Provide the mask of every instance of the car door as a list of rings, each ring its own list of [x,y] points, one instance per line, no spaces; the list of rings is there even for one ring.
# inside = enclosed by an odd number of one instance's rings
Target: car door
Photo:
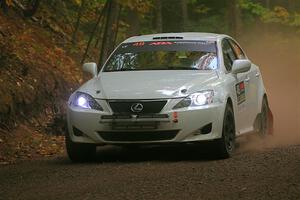
[[[255,119],[257,115],[258,109],[258,92],[259,78],[260,74],[257,66],[251,63],[251,67],[249,72],[247,72],[246,83],[248,87],[248,90],[246,94],[247,104],[247,115],[246,119],[247,123],[247,129],[249,129],[249,131],[252,131]],[[244,53],[238,44],[234,41],[230,39],[228,39],[228,40],[234,51],[238,59],[247,59]]]
[[[247,128],[249,127],[249,123],[247,123],[247,119],[249,118],[247,111],[249,110],[248,107],[248,101],[247,97],[249,96],[248,91],[249,93],[249,72],[243,73],[242,73],[235,75],[231,73],[232,67],[233,62],[238,58],[228,39],[223,39],[222,42],[222,46],[224,65],[227,71],[227,76],[231,76],[234,80],[232,85],[231,86],[235,92],[234,101],[236,105],[233,105],[237,108],[235,110],[236,126],[237,134],[240,134],[246,132]]]

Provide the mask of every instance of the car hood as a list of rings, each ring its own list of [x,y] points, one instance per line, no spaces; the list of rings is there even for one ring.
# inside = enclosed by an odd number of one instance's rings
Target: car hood
[[[113,99],[149,99],[172,98],[182,97],[199,90],[216,80],[218,77],[216,71],[191,71],[169,70],[167,71],[149,71],[105,72],[101,73],[100,76],[91,80],[82,86],[79,90],[91,94],[94,98]]]

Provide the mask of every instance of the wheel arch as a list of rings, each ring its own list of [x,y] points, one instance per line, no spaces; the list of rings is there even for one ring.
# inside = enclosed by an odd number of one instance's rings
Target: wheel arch
[[[235,115],[236,117],[235,112],[235,110],[232,99],[229,95],[229,97],[227,97],[226,107],[228,104],[231,108],[233,112],[233,114],[235,125],[236,123]]]
[[[229,96],[226,98],[226,102],[224,108],[224,112],[225,114],[225,110],[227,106],[230,106],[233,112],[234,123],[235,131],[235,135],[237,135],[237,134],[236,130],[237,131],[236,127],[237,121],[236,116],[235,112],[236,114],[236,107],[234,106],[234,102],[231,96]]]
[[[269,108],[268,96],[267,95],[265,91],[259,100],[258,105],[259,105],[258,112],[254,121],[253,128],[254,126],[254,129],[256,132],[259,131],[260,125],[260,121],[262,109],[262,103],[264,100],[265,99],[266,99],[267,107]]]
[[[258,111],[258,115],[259,114],[261,113],[262,105],[263,100],[266,99],[267,105],[269,108],[269,103],[267,93],[265,92],[261,95],[260,96],[260,97],[258,101],[258,109],[257,107]]]
[[[268,97],[266,93],[264,93],[263,95],[262,102],[265,98],[266,100],[266,102],[269,107],[269,104]]]
[[[230,105],[233,110],[234,108],[233,107],[233,103],[231,97],[229,97],[231,96],[227,97],[226,106],[229,105]]]

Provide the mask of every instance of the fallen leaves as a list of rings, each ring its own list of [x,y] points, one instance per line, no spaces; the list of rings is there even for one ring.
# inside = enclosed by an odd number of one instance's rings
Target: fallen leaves
[[[0,16],[1,31],[0,36],[0,47],[1,51],[0,60],[0,94],[0,165],[14,162],[18,160],[29,159],[59,155],[64,153],[64,137],[51,135],[52,134],[62,134],[63,121],[65,115],[64,106],[68,96],[78,84],[83,82],[81,69],[75,61],[81,53],[77,50],[70,55],[69,49],[65,44],[64,40],[60,36],[61,30],[59,29],[57,34],[53,34],[53,31],[49,32],[48,28],[42,28],[38,26],[33,26],[30,21],[17,20],[13,17],[8,18]],[[16,129],[17,124],[24,124],[18,126]],[[1,131],[4,127],[6,131]]]
[[[38,158],[55,156],[64,154],[65,151],[64,146],[64,136],[52,136],[36,131],[29,127],[24,125],[20,125],[16,130],[14,130],[12,134],[7,134],[1,133],[1,137],[6,139],[0,139],[0,165],[6,165],[4,164],[14,163],[19,160],[38,159]]]
[[[18,21],[6,19],[0,17],[0,24],[11,32],[0,44],[1,53],[0,58],[0,80],[1,78],[0,91],[1,95],[0,100],[0,126],[6,126],[10,127],[16,121],[22,120],[27,120],[37,115],[45,109],[46,105],[51,104],[51,107],[55,108],[59,107],[66,102],[70,92],[70,88],[77,88],[79,81],[82,77],[82,73],[78,65],[74,60],[74,58],[69,56],[66,50],[57,43],[58,41],[52,41],[53,34],[47,34],[47,31],[38,27],[28,24],[25,26],[20,26]],[[65,111],[61,109],[60,115],[65,115]]]

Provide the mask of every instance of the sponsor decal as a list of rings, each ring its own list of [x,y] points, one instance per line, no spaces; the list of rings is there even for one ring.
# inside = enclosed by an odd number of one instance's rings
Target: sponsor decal
[[[136,47],[143,46],[145,45],[145,42],[137,42],[132,44],[134,45],[132,46],[138,46]]]
[[[175,44],[174,42],[162,41],[159,41],[155,42],[136,42],[132,44],[132,46],[137,47],[143,47],[148,45],[149,46],[162,46]]]
[[[242,82],[240,82],[237,84],[236,84],[235,88],[236,86],[237,101],[238,105],[239,105],[246,101],[245,88],[245,84],[243,80]]]
[[[153,46],[151,45],[155,46],[166,45],[171,45],[175,43],[171,42],[168,42],[160,41],[158,42],[153,42],[148,45]]]

